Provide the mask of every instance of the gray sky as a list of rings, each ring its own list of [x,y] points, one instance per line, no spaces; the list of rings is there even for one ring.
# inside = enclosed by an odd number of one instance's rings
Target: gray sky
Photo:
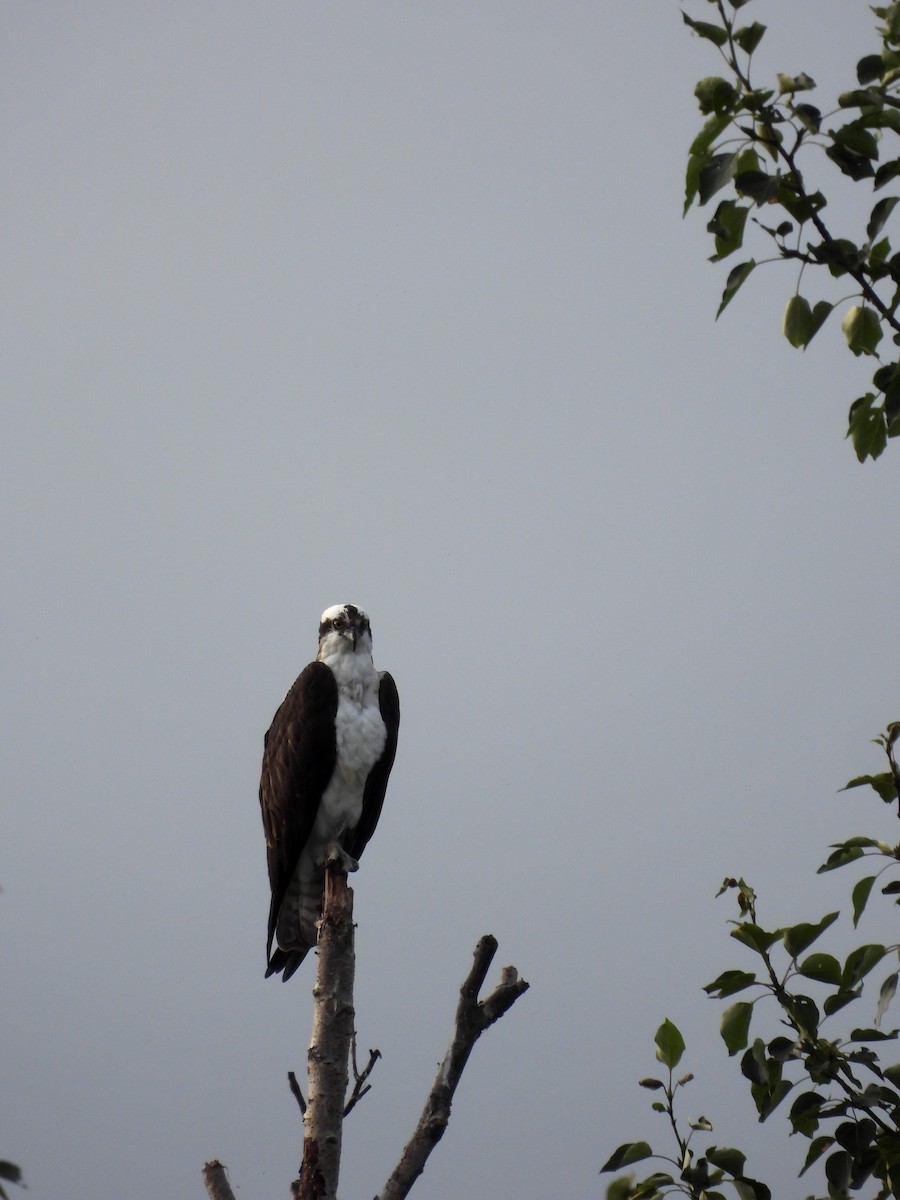
[[[257,791],[262,735],[289,684],[314,653],[319,612],[348,599],[371,612],[377,663],[395,673],[403,706],[400,749],[382,822],[355,881],[360,1044],[383,1050],[373,1090],[346,1127],[342,1195],[374,1195],[408,1138],[449,1035],[457,991],[479,935],[490,930],[533,988],[478,1048],[459,1091],[449,1131],[415,1190],[420,1200],[460,1195],[601,1196],[598,1167],[621,1140],[666,1137],[635,1080],[654,1069],[652,1033],[668,1015],[688,1037],[686,1115],[709,1115],[718,1142],[751,1149],[750,1169],[794,1194],[803,1148],[786,1142],[781,1114],[761,1132],[701,984],[746,960],[727,936],[728,903],[712,898],[725,873],[746,874],[773,923],[812,918],[843,903],[848,884],[813,873],[829,842],[862,831],[896,839],[896,817],[836,788],[880,761],[868,739],[896,716],[896,454],[861,468],[843,438],[846,406],[869,376],[844,350],[836,319],[801,356],[778,333],[792,278],[759,271],[717,326],[712,323],[727,268],[708,266],[707,213],[680,219],[685,151],[698,126],[692,85],[717,69],[712,48],[688,35],[674,4],[510,3],[64,5],[38,2],[0,7],[0,120],[6,165],[2,230],[4,406],[0,493],[4,515],[2,945],[4,973],[0,1154],[23,1164],[33,1198],[202,1196],[202,1161],[222,1157],[240,1198],[282,1198],[298,1158],[297,1114],[284,1075],[305,1065],[313,963],[287,985],[263,979],[267,886]],[[875,47],[866,3],[758,0],[750,15],[773,25],[758,65],[846,83],[856,59]]]

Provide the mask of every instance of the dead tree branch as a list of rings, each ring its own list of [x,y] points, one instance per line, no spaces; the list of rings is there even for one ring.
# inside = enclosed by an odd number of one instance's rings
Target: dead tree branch
[[[346,873],[338,864],[326,866],[322,916],[319,924],[317,973],[314,989],[314,1011],[312,1037],[308,1053],[308,1097],[304,1114],[303,1158],[299,1178],[295,1185],[299,1200],[332,1200],[336,1195],[339,1174],[343,1117],[348,1081],[350,1045],[354,1027],[353,989],[355,964],[352,907],[353,894],[347,883]]]
[[[210,1200],[235,1200],[234,1194],[228,1181],[226,1168],[217,1160],[211,1160],[204,1165],[202,1172],[204,1184]]]
[[[299,1106],[302,1114],[306,1113],[306,1102],[299,1084],[297,1080],[296,1075],[293,1071],[288,1071],[288,1078],[289,1087]]]
[[[404,1200],[416,1180],[424,1169],[427,1159],[446,1129],[454,1094],[470,1054],[479,1036],[505,1013],[528,988],[528,983],[520,979],[514,967],[504,967],[497,987],[482,1001],[477,998],[498,947],[496,939],[491,935],[484,935],[475,948],[473,966],[461,987],[453,1038],[436,1075],[416,1129],[402,1154],[400,1161],[376,1200]]]
[[[356,1053],[356,1035],[354,1031],[351,1044],[351,1063],[354,1079],[354,1087],[345,1105],[343,1114],[345,1118],[355,1106],[371,1089],[371,1085],[367,1081],[381,1055],[379,1049],[369,1049],[369,1061],[361,1073],[358,1068]]]

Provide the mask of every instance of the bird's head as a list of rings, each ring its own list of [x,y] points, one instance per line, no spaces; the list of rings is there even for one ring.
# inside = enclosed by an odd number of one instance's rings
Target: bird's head
[[[372,654],[371,624],[368,615],[360,608],[352,604],[330,606],[321,616],[319,628],[319,648],[318,659],[323,660],[332,656],[360,652]]]

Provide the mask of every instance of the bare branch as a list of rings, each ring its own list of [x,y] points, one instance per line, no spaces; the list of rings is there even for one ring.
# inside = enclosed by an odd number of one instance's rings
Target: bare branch
[[[235,1200],[234,1194],[228,1181],[226,1168],[217,1160],[211,1160],[205,1164],[202,1170],[203,1182],[210,1200]]]
[[[371,1089],[371,1085],[366,1084],[368,1079],[372,1072],[377,1061],[381,1056],[379,1049],[370,1049],[368,1063],[360,1074],[358,1067],[356,1053],[356,1034],[354,1030],[351,1043],[351,1062],[354,1078],[354,1087],[345,1105],[343,1115],[345,1119],[362,1097],[366,1095]]]
[[[306,1102],[294,1071],[288,1071],[288,1077],[289,1087],[299,1106],[302,1114],[306,1113]]]
[[[430,1154],[446,1129],[454,1094],[470,1054],[479,1036],[503,1015],[528,988],[528,983],[520,979],[515,968],[507,967],[502,970],[499,983],[485,1000],[479,1002],[478,995],[497,950],[498,943],[492,935],[484,935],[475,948],[473,966],[461,987],[452,1041],[439,1068],[415,1131],[404,1150],[400,1160],[377,1200],[403,1200],[422,1171]]]

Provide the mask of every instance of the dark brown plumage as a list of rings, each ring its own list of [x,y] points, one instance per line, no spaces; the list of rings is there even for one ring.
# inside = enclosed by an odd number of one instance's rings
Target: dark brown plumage
[[[335,725],[342,691],[331,665],[334,644],[356,664],[358,630],[334,623],[332,631],[326,629],[320,641],[320,654],[328,660],[311,662],[300,674],[277,711],[265,737],[259,797],[266,840],[271,899],[268,922],[267,974],[282,973],[287,980],[308,953],[310,933],[272,948],[277,936],[284,937],[278,925],[284,903],[297,906],[299,882],[293,879],[305,847],[310,843],[322,799],[339,766]],[[375,674],[371,662],[371,644],[368,618],[362,613],[366,644],[359,647],[360,660],[377,690],[377,707],[384,725],[384,746],[365,778],[360,812],[359,792],[355,792],[358,819],[353,827],[341,827],[335,841],[351,858],[358,860],[377,826],[397,745],[400,703],[394,679],[386,672]],[[321,899],[321,862],[310,863],[310,849],[305,857],[305,888],[316,887],[316,904]],[[368,713],[375,711],[375,694],[370,694]],[[354,636],[352,653],[348,647],[346,631]],[[315,854],[321,853],[321,845],[315,840]]]

